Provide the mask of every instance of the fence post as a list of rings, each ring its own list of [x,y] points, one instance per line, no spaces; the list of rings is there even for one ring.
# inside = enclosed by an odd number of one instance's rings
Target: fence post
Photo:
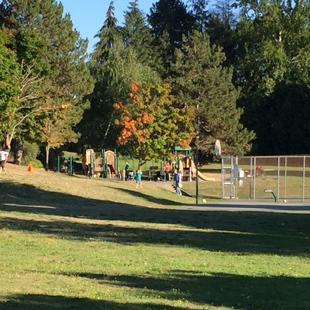
[[[303,156],[303,172],[302,187],[302,200],[304,203],[305,191],[305,156]]]
[[[277,161],[278,161],[277,164],[277,171],[278,169],[277,174],[277,197],[276,201],[278,202],[279,201],[280,189],[280,156],[278,156]]]
[[[287,169],[287,156],[285,156],[285,163],[284,178],[284,198],[288,198],[286,197],[287,195],[286,189],[286,185]]]
[[[73,175],[73,158],[71,155],[70,160],[70,175]]]
[[[256,155],[254,158],[253,176],[253,200],[255,200],[256,184]]]

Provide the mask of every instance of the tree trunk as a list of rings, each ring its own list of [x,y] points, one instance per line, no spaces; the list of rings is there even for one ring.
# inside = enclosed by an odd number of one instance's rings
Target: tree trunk
[[[140,168],[148,161],[146,160],[141,160],[139,157],[138,169],[142,169]]]
[[[45,148],[45,153],[46,151],[45,158],[45,170],[48,171],[49,169],[49,153],[50,147],[48,143]]]
[[[6,134],[5,137],[5,149],[9,149],[9,150],[11,149],[12,135],[8,134]]]
[[[23,140],[22,142],[21,140],[17,142],[15,155],[14,156],[14,163],[18,165],[21,165],[21,163],[23,152],[23,145],[24,147]]]

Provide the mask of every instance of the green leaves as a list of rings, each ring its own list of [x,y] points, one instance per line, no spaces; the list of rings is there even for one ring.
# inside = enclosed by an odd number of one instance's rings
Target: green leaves
[[[35,0],[25,1],[5,0],[0,5],[2,26],[10,28],[11,38],[10,47],[16,55],[15,64],[19,71],[18,86],[20,91],[11,110],[8,119],[2,121],[6,130],[3,134],[6,139],[7,146],[9,146],[14,136],[18,135],[20,139],[26,139],[48,144],[53,140],[50,135],[53,130],[54,136],[57,132],[58,140],[54,145],[58,146],[69,141],[76,141],[76,135],[72,129],[80,120],[86,106],[83,97],[91,92],[93,87],[93,82],[85,62],[87,43],[80,39],[78,31],[72,29],[73,26],[69,15],[63,16],[63,8],[61,4],[57,4],[54,0],[44,1]],[[9,77],[14,81],[14,74]],[[64,107],[69,107],[65,114]]]
[[[177,108],[173,107],[173,96],[170,94],[171,88],[169,84],[144,84],[141,86],[137,83],[133,83],[129,95],[130,98],[126,105],[121,102],[114,103],[114,108],[120,112],[120,118],[116,124],[122,128],[121,134],[118,138],[118,143],[124,145],[128,145],[130,149],[134,147],[131,154],[133,156],[138,156],[141,161],[159,158],[163,156],[168,156],[172,154],[175,145],[188,146],[191,137],[180,133],[178,128],[182,126],[183,117]]]
[[[209,36],[198,32],[194,32],[190,39],[184,39],[183,51],[179,50],[176,54],[176,62],[173,67],[173,76],[171,80],[177,103],[180,108],[187,107],[191,109],[191,113],[188,117],[187,128],[186,130],[191,133],[198,133],[199,139],[195,143],[197,148],[202,149],[207,153],[213,152],[210,148],[206,146],[206,143],[213,143],[217,138],[221,140],[224,152],[232,154],[243,154],[251,149],[249,143],[254,137],[254,133],[246,130],[240,123],[240,117],[243,111],[235,106],[240,92],[232,85],[232,69],[227,69],[221,65],[225,61],[225,57],[220,48],[214,46],[210,46]],[[239,146],[242,140],[242,147]]]
[[[0,31],[0,139],[4,139],[7,130],[11,128],[14,116],[14,112],[18,104],[18,97],[21,93],[20,88],[21,79],[21,75],[19,71],[19,67],[16,61],[16,54],[6,46],[10,42],[11,32],[7,29]]]
[[[302,145],[305,138],[309,133],[308,129],[301,136],[297,128],[292,140],[286,140],[286,148],[281,141],[283,134],[279,134],[279,131],[283,133],[287,130],[287,119],[291,119],[291,112],[297,116],[298,112],[292,112],[290,106],[295,101],[290,93],[294,93],[295,98],[302,98],[300,109],[306,111],[309,103],[302,93],[298,95],[298,91],[304,92],[309,83],[310,47],[309,19],[310,7],[309,1],[241,1],[241,19],[237,26],[239,57],[235,67],[237,82],[242,88],[242,93],[239,103],[245,110],[244,116],[245,124],[250,128],[254,129],[257,134],[256,149],[256,154],[279,154],[279,149],[283,153],[290,154],[290,143]],[[298,152],[305,153],[309,151],[305,146],[304,150],[298,147]],[[282,92],[286,93],[284,102],[278,102],[282,96]],[[287,105],[287,98],[293,101]],[[291,136],[286,133],[286,137]]]

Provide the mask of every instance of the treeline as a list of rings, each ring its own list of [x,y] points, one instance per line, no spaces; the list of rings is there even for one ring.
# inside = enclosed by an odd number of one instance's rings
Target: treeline
[[[96,35],[97,42],[88,58],[86,52],[88,41],[82,39],[73,26],[69,15],[63,15],[63,7],[54,0],[3,0],[0,7],[0,136],[6,147],[14,147],[18,163],[24,141],[35,142],[45,150],[47,166],[49,150],[65,145],[81,152],[87,148],[116,148],[122,153],[137,156],[142,160],[168,156],[176,145],[184,147],[192,146],[208,156],[213,156],[212,143],[219,138],[224,153],[236,155],[250,154],[301,154],[309,152],[308,139],[310,128],[307,121],[309,105],[309,51],[310,46],[309,19],[310,1],[238,1],[222,0],[210,5],[204,0],[192,0],[187,3],[177,0],[158,0],[146,15],[138,8],[138,1],[130,2],[124,17],[124,25],[119,25],[114,14],[114,2],[110,3],[103,25]]]

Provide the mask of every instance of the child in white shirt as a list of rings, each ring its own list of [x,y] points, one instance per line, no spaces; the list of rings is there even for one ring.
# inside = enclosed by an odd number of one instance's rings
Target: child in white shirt
[[[5,163],[7,159],[8,155],[9,157],[9,152],[6,150],[4,150],[0,149],[0,175],[3,169],[3,171],[4,171],[7,176],[7,172],[5,168]]]

